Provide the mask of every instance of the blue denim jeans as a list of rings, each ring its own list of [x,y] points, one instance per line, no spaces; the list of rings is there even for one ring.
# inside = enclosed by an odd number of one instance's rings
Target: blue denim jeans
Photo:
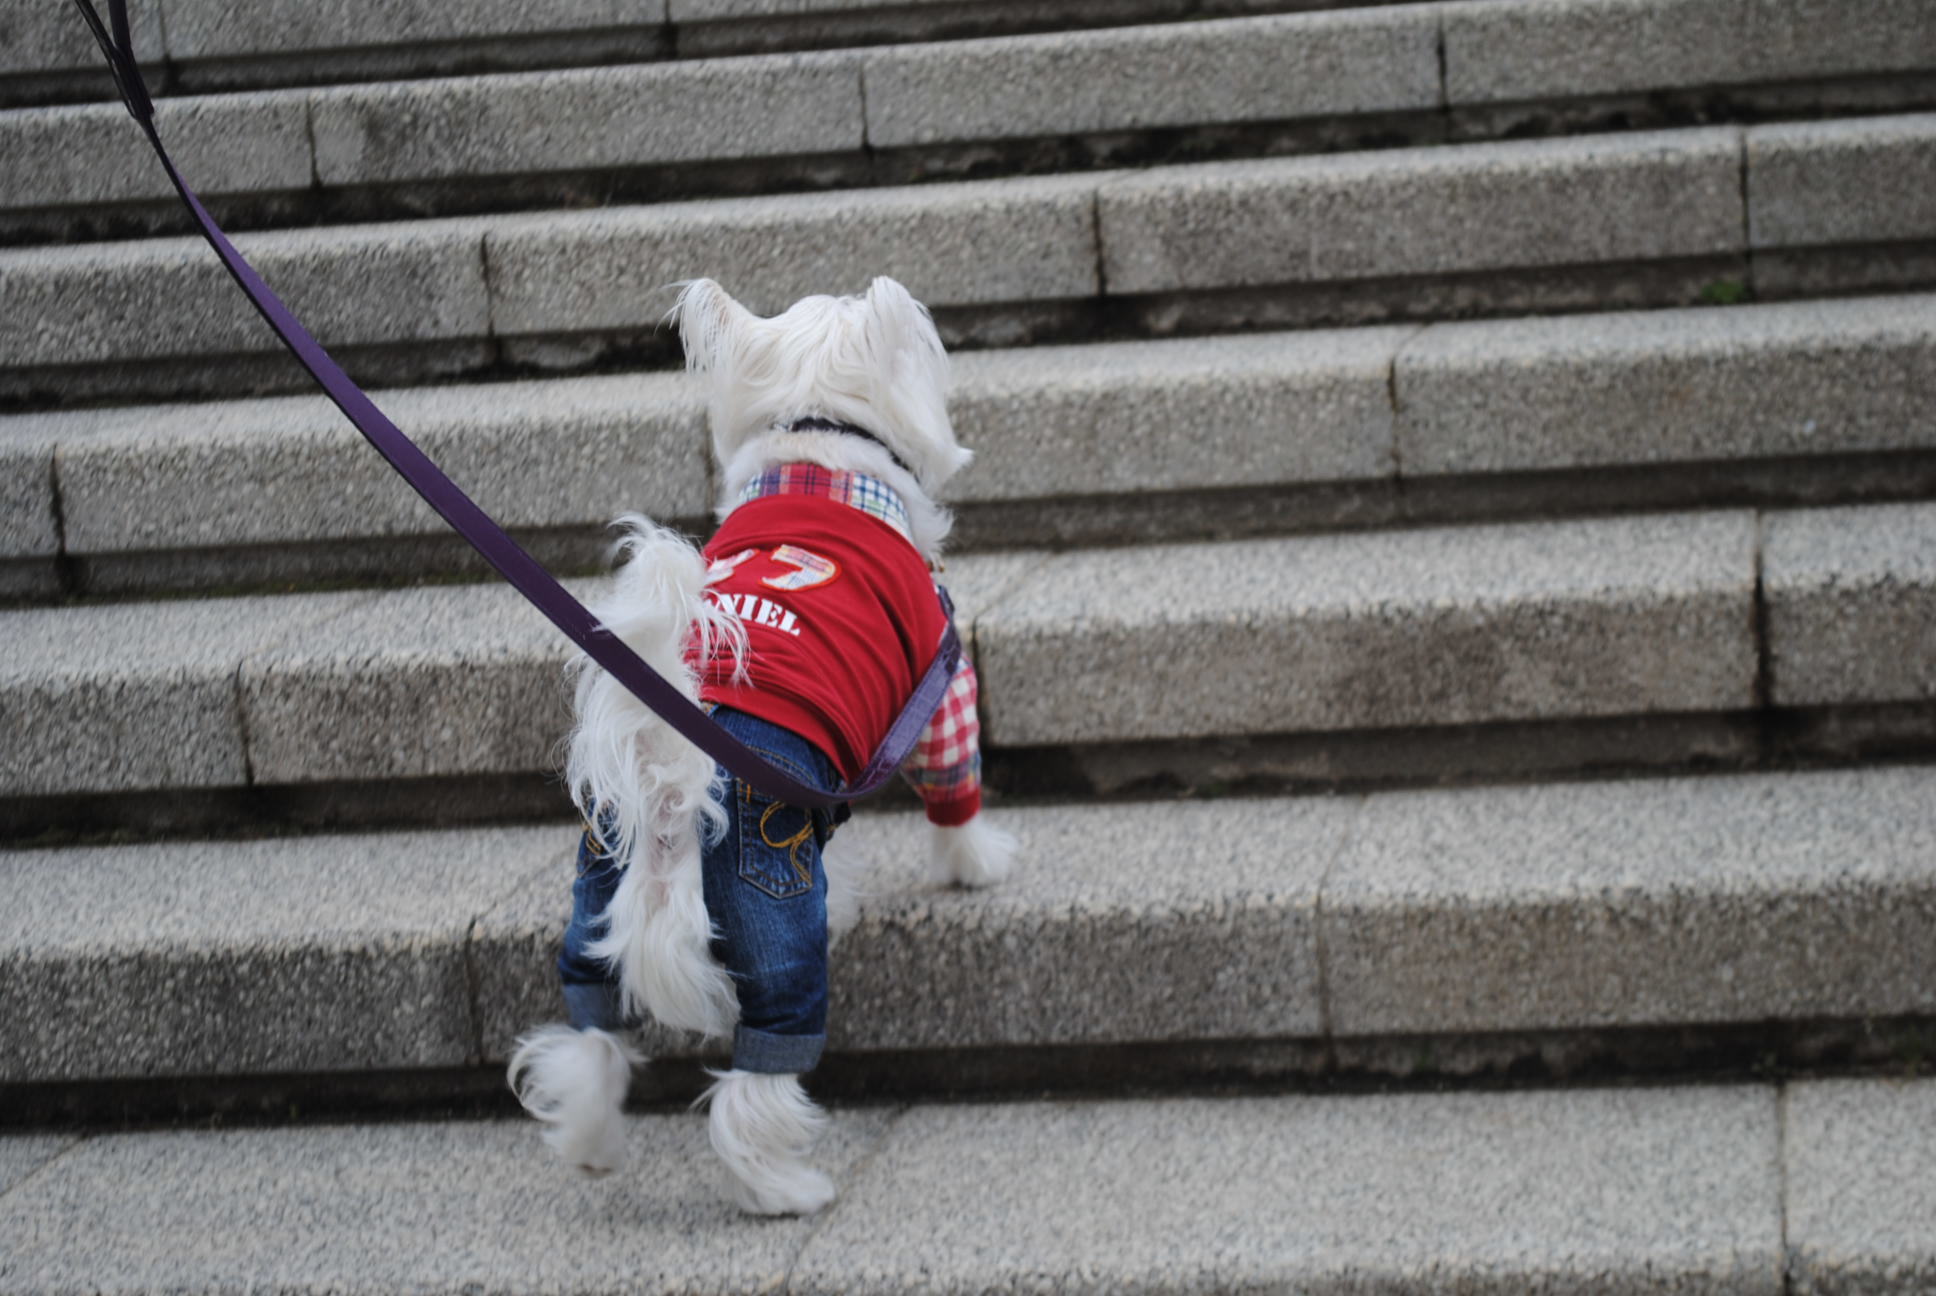
[[[726,777],[727,829],[716,841],[702,842],[703,899],[715,933],[711,952],[735,979],[740,1009],[732,1056],[735,1069],[773,1073],[810,1071],[824,1051],[827,998],[826,877],[820,854],[836,816],[780,804],[730,776]],[[579,845],[573,912],[557,964],[573,1026],[611,1029],[623,1024],[614,969],[584,951],[604,931],[601,919],[618,885],[620,871],[587,829]],[[712,718],[764,758],[811,786],[832,792],[839,784],[839,773],[819,750],[792,732],[742,712],[719,707]]]

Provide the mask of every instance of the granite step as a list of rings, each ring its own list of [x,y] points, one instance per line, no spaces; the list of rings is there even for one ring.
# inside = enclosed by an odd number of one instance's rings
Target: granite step
[[[1936,505],[1908,504],[1790,512],[1716,511],[1078,551],[967,555],[947,572],[982,677],[984,733],[997,786],[1014,793],[1080,795],[1135,789],[1485,776],[1637,764],[1755,764],[1795,754],[1858,756],[1868,743],[1929,744],[1936,575]],[[407,811],[414,779],[429,813],[534,813],[555,801],[556,740],[565,728],[564,639],[508,586],[489,585],[33,609],[0,614],[0,719],[21,738],[0,754],[0,802],[14,837],[54,826],[167,826],[171,814],[262,812],[345,824]]]
[[[608,0],[564,0],[536,8],[495,0],[452,8],[415,0],[331,0],[323,5],[276,0],[240,12],[218,0],[136,0],[128,5],[136,52],[152,91],[161,95],[412,79],[897,43],[942,41],[1016,32],[1046,32],[1385,4],[1391,0],[1078,0],[1023,4],[1010,0],[793,0],[783,5],[747,0],[661,0],[627,6]],[[0,3],[0,26],[11,38],[0,50],[0,106],[62,104],[112,99],[116,93],[84,24],[74,12],[29,0]]]
[[[672,358],[661,323],[669,283],[704,269],[758,310],[776,311],[806,292],[853,289],[878,272],[896,275],[933,308],[951,345],[983,347],[1110,334],[1162,335],[1485,314],[1511,315],[1835,293],[1839,282],[1896,292],[1935,282],[1926,272],[1936,227],[1916,181],[1936,167],[1936,115],[1910,115],[1821,124],[1704,128],[709,201],[287,230],[243,236],[239,243],[307,324],[369,382],[395,383],[534,368],[556,370]],[[0,251],[0,289],[20,308],[0,324],[0,401],[19,406],[301,387],[302,377],[197,239],[161,239]]]
[[[1696,1073],[1770,1059],[1902,1064],[1930,1042],[1936,997],[1925,954],[1936,940],[1936,769],[1910,767],[1416,791],[1357,796],[997,807],[1022,844],[1022,868],[1007,886],[969,894],[923,883],[923,825],[913,812],[863,812],[836,840],[863,868],[864,914],[835,950],[829,1072],[906,1093],[1121,1086],[1112,1069],[1133,1056],[1144,1089],[1244,1074],[1255,1084],[1359,1075],[1468,1081],[1520,1071]],[[85,1086],[280,1080],[306,1101],[363,1077],[500,1068],[519,1034],[562,1013],[552,963],[569,909],[574,824],[0,851],[8,911],[0,923],[0,1019],[7,1022],[0,1088],[18,1123],[52,1102],[81,1103]],[[695,1042],[654,1028],[643,1042],[654,1057],[693,1058]]]
[[[188,177],[231,229],[809,188],[1413,144],[1596,129],[1936,107],[1936,43],[1923,16],[1899,0],[1874,0],[1806,44],[1778,36],[1799,23],[1808,0],[1758,0],[1750,16],[1698,0],[1632,2],[1495,0],[1480,5],[1410,4],[974,41],[922,43],[839,53],[696,60],[178,98],[161,102],[159,124]],[[118,104],[0,112],[0,144],[19,161],[0,209],[0,240],[53,241],[179,232],[183,222],[167,180]]]
[[[679,1292],[1071,1291],[1642,1292],[1920,1292],[1936,1280],[1927,1220],[1936,1207],[1928,1166],[1936,1151],[1936,1083],[1846,1080],[1723,1087],[878,1107],[838,1111],[821,1153],[842,1195],[820,1218],[776,1222],[736,1216],[724,1196],[697,1116],[657,1115],[632,1120],[632,1155],[654,1168],[592,1181],[546,1163],[529,1126],[508,1121],[36,1136],[0,1140],[0,1290],[125,1292],[240,1287],[298,1291],[564,1290],[616,1284]]]
[[[1217,538],[1562,513],[1749,503],[1836,503],[1936,493],[1936,428],[1922,414],[1936,398],[1936,296],[1908,295],[1817,302],[965,352],[951,406],[958,434],[980,457],[951,487],[957,551]],[[0,596],[123,595],[313,581],[422,579],[436,573],[480,573],[480,564],[321,396],[45,413],[0,418]],[[704,531],[714,495],[701,409],[683,376],[642,374],[391,390],[378,403],[495,516],[562,571],[598,567],[611,518],[633,509]]]

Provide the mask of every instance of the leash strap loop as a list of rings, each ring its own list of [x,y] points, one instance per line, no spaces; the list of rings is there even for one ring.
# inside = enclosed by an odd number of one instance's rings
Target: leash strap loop
[[[937,587],[947,618],[938,652],[858,780],[831,793],[819,791],[777,768],[719,726],[603,626],[383,414],[299,322],[228,240],[176,168],[154,124],[152,102],[134,57],[125,0],[108,0],[112,33],[88,0],[74,0],[108,63],[125,104],[143,130],[177,192],[222,264],[272,329],[335,404],[387,461],[494,569],[591,658],[695,746],[762,793],[793,805],[830,810],[881,786],[900,767],[945,696],[962,654],[949,598]]]

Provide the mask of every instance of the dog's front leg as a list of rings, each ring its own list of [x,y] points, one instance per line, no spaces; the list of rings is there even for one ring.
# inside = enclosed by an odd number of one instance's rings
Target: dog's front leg
[[[979,813],[957,826],[930,824],[929,856],[931,879],[941,884],[980,888],[998,884],[1009,876],[1018,846],[1013,835],[989,823],[985,815]]]

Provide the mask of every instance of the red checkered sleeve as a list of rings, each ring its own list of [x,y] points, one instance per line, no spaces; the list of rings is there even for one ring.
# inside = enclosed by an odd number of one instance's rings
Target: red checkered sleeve
[[[964,654],[946,694],[903,767],[902,774],[922,798],[930,821],[943,826],[957,826],[974,817],[981,805],[981,767],[977,710],[978,680],[972,665]]]

